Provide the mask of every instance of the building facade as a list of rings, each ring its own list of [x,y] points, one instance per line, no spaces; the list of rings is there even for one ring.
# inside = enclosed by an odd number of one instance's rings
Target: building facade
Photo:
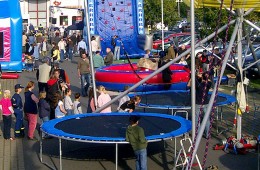
[[[66,27],[70,25],[74,24],[82,20],[81,14],[82,15],[81,9],[84,7],[84,0],[20,0],[21,11],[23,20],[23,29],[26,30],[28,26],[28,25],[33,24],[36,28],[40,26],[40,25],[44,27],[45,28],[47,28],[51,26],[58,27],[62,27],[62,26]]]

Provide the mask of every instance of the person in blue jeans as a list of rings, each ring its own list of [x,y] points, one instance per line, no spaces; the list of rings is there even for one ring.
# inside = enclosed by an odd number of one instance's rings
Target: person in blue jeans
[[[129,120],[130,124],[128,127],[126,131],[126,141],[128,141],[131,145],[134,151],[136,158],[136,170],[147,170],[147,149],[146,151],[147,145],[147,140],[146,140],[143,128],[139,126],[138,125],[140,117],[136,116],[137,115],[133,115],[129,117]]]
[[[120,39],[117,37],[116,36],[115,42],[116,44],[114,50],[114,60],[120,60],[120,51],[121,43],[122,43],[121,39]]]
[[[51,109],[49,104],[46,100],[46,93],[45,91],[41,91],[39,95],[39,101],[38,105],[39,113],[39,117],[41,118],[42,124],[49,121],[50,119],[50,113]],[[49,138],[49,136],[47,134],[43,133],[42,132],[42,137],[45,138]]]
[[[19,84],[16,84],[15,87],[15,94],[13,95],[11,100],[13,109],[14,109],[14,114],[16,118],[15,129],[14,134],[16,138],[23,138],[24,136],[24,132],[23,115],[23,104],[22,99],[20,95],[21,92],[24,87]]]
[[[198,121],[199,119],[200,114],[202,111],[205,115],[207,110],[209,101],[210,99],[208,95],[209,90],[212,84],[212,83],[209,77],[210,72],[204,72],[203,74],[199,73],[197,74],[195,82],[196,94],[196,99],[195,112],[195,116],[196,126],[200,126],[201,123]],[[209,138],[210,118],[210,116],[207,120],[206,126],[204,131],[204,135],[202,135],[206,138]],[[203,115],[200,119],[201,120],[203,119]]]
[[[80,77],[81,81],[81,93],[83,97],[86,97],[88,92],[88,88],[89,88],[91,82],[90,71],[90,63],[88,57],[87,59],[87,54],[84,52],[82,52],[82,57],[83,58],[79,59],[77,67],[78,71],[78,76]]]

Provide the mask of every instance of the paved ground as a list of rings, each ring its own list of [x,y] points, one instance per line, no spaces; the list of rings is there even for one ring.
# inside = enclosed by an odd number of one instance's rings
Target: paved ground
[[[59,153],[58,143],[58,139],[52,139],[44,140],[43,145],[43,159],[46,164],[41,164],[39,157],[39,142],[35,141],[29,141],[26,139],[18,139],[14,141],[5,141],[2,136],[0,138],[0,170],[9,170],[24,169],[28,170],[35,169],[40,170],[55,169],[59,169],[59,161],[58,157]],[[111,145],[80,143],[69,141],[62,141],[63,151],[63,169],[70,170],[70,169],[79,170],[83,169],[96,170],[110,170],[115,169],[115,146]],[[233,124],[234,110],[234,106],[228,106],[223,108],[223,122],[220,123],[219,131],[229,129],[220,135],[216,135],[216,122],[214,122],[213,137],[210,143],[210,147],[206,165],[217,165],[222,170],[227,170],[231,169],[238,170],[252,170],[257,169],[257,154],[254,150],[245,155],[235,155],[230,153],[226,153],[222,151],[215,151],[210,149],[216,144],[226,137],[234,133]],[[166,169],[172,169],[174,164],[174,145],[173,141],[167,141],[148,144],[148,169],[159,170]],[[247,114],[243,115],[243,133],[255,135],[260,134],[260,112],[254,120],[253,113],[254,108],[252,104],[260,105],[260,92],[253,89],[249,89],[249,103],[251,107],[251,111]],[[118,169],[122,169],[126,170],[135,169],[135,162],[133,152],[129,145],[119,145],[119,165]],[[80,83],[76,70],[76,62],[70,62],[66,61],[61,65],[68,73],[71,79],[73,92],[80,92]],[[31,80],[36,82],[35,72],[23,72],[18,82],[24,85]],[[198,154],[200,159],[202,160],[205,146],[205,139],[202,139]],[[82,97],[83,111],[86,111],[87,99]],[[223,91],[229,93],[233,88],[222,86]],[[117,104],[113,105],[113,110],[116,110]],[[39,137],[38,133],[35,131],[35,136]],[[154,112],[163,112],[158,110],[154,110]],[[81,127],[72,127],[76,129]],[[0,136],[3,133],[0,130]],[[2,116],[0,120],[2,124]]]

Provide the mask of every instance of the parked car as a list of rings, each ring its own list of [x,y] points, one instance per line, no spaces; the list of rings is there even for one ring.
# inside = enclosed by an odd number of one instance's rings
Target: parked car
[[[247,75],[252,76],[250,77],[255,76],[259,77],[260,75],[258,68],[259,65],[260,67],[260,62],[257,63],[250,67],[245,71],[247,71]],[[251,52],[249,55],[247,55],[244,61],[244,67],[242,68],[245,68],[249,66],[253,63],[255,62],[255,60]],[[257,60],[259,60],[260,58],[260,46],[256,48],[255,47],[255,52]]]
[[[177,37],[179,42],[188,37],[192,34],[188,33],[173,33],[175,34],[171,34],[169,35],[164,38],[164,43],[165,43],[169,42],[174,41],[175,37],[176,39]],[[153,49],[157,49],[160,44],[162,44],[162,40],[160,39],[158,40],[153,41]]]
[[[162,32],[161,31],[157,31],[153,33],[153,41],[161,40],[162,38]],[[170,34],[174,34],[176,32],[172,31],[164,31],[164,37],[166,37],[170,35]]]

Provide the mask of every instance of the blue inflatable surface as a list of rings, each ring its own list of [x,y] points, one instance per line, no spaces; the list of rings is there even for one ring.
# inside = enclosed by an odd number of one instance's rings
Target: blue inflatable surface
[[[0,3],[0,34],[2,31],[1,44],[5,44],[1,47],[3,49],[1,50],[3,54],[2,56],[1,54],[0,61],[3,71],[15,72],[19,72],[22,71],[23,66],[22,65],[22,18],[20,8],[20,2],[16,0],[1,0]]]
[[[118,35],[118,39],[122,42],[121,44],[120,57],[125,58],[124,52],[126,52],[130,58],[136,58],[144,55],[144,51],[138,47],[138,43],[137,38],[138,35],[144,34],[144,19],[143,0],[126,0],[122,1],[112,0],[88,0],[88,6],[90,25],[90,34],[100,35],[101,39],[102,55],[106,54],[105,50],[108,46],[113,49],[111,44],[111,40],[114,35]],[[84,29],[86,35],[86,26]]]

